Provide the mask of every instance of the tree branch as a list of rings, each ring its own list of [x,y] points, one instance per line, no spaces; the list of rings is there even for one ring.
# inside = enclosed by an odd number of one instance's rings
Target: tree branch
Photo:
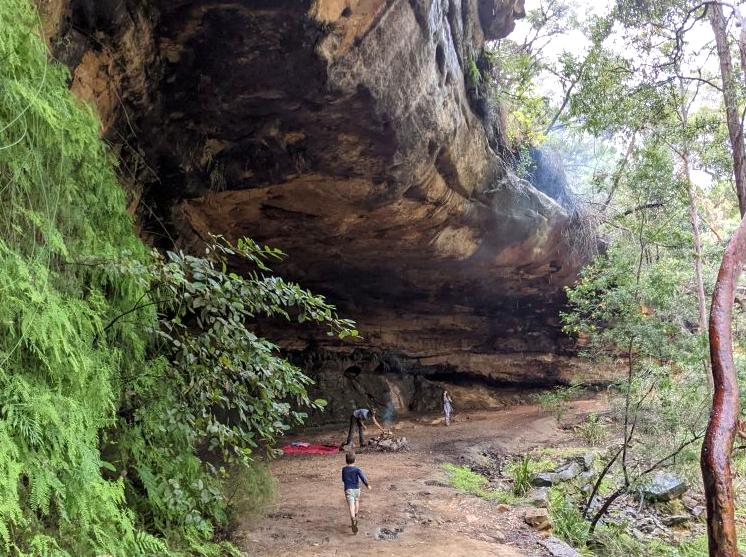
[[[633,214],[643,210],[658,208],[664,206],[664,202],[650,202],[648,203],[642,204],[624,211],[614,216],[614,218],[619,218]]]

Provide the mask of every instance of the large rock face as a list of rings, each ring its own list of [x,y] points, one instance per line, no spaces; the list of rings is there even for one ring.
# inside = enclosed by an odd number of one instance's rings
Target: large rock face
[[[380,362],[394,355],[402,365],[395,373],[415,372],[441,378],[453,372],[500,382],[549,383],[568,380],[579,368],[560,332],[558,313],[563,301],[563,287],[573,280],[579,264],[567,244],[573,233],[563,191],[546,190],[553,198],[506,171],[499,128],[485,117],[484,103],[470,81],[485,40],[505,37],[523,14],[522,0],[130,0],[83,0],[46,6],[56,19],[52,29],[66,41],[64,50],[81,94],[97,103],[113,141],[123,146],[129,181],[138,184],[132,206],[139,206],[144,230],[156,239],[166,234],[185,249],[195,249],[210,232],[232,238],[247,236],[282,249],[290,256],[276,270],[325,295],[358,324],[363,339],[354,346],[338,344],[323,336],[275,331],[291,351],[324,353],[312,367],[318,376],[338,376],[353,354],[367,353],[361,373],[380,373]]]

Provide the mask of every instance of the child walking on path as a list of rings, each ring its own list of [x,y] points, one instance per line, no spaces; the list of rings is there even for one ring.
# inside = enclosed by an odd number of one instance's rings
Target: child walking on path
[[[352,531],[356,535],[358,531],[357,516],[359,510],[360,488],[359,482],[362,481],[368,490],[372,490],[370,484],[367,478],[361,469],[353,465],[355,462],[355,454],[352,452],[346,452],[346,460],[347,466],[342,467],[342,478],[344,486],[344,491],[350,514]]]

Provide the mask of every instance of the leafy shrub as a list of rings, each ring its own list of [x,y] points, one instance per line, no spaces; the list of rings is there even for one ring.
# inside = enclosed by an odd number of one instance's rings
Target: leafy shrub
[[[253,333],[249,324],[262,316],[323,323],[340,336],[355,335],[351,322],[339,319],[331,306],[297,285],[271,275],[265,261],[282,257],[281,252],[257,245],[249,239],[240,239],[235,246],[217,237],[206,249],[205,258],[171,252],[164,258],[155,252],[148,265],[120,263],[118,271],[147,285],[149,294],[139,305],[154,304],[159,310],[159,323],[155,330],[157,351],[167,362],[126,384],[120,413],[128,418],[120,422],[109,457],[115,468],[133,470],[127,476],[128,493],[144,516],[149,516],[148,529],[166,535],[175,528],[190,537],[213,538],[215,527],[225,528],[229,517],[220,483],[228,474],[224,465],[217,468],[196,456],[205,452],[233,471],[240,466],[256,472],[253,455],[262,446],[270,448],[278,436],[305,418],[302,407],[322,407],[323,401],[310,401],[305,387],[312,381],[280,355],[277,346]],[[227,272],[228,256],[254,268],[243,276]]]
[[[526,454],[522,459],[513,464],[509,470],[509,474],[512,476],[513,482],[513,494],[517,496],[524,496],[531,488],[531,484],[534,474],[533,468],[531,464],[531,458]]]
[[[575,547],[584,547],[588,538],[588,531],[589,525],[583,518],[582,514],[575,503],[560,489],[554,488],[550,490],[549,505],[548,509],[554,526],[554,532],[556,536],[564,540]]]
[[[477,88],[482,81],[482,75],[475,58],[472,56],[468,58],[466,76],[467,85],[472,88]]]
[[[483,496],[487,493],[486,489],[489,483],[487,478],[473,471],[468,466],[460,466],[449,464],[443,464],[442,467],[446,473],[450,484],[455,488],[464,492],[479,496]]]
[[[515,504],[517,500],[512,493],[503,490],[495,489],[489,489],[489,480],[485,477],[473,471],[468,466],[460,466],[449,464],[443,464],[442,467],[446,473],[450,484],[455,488],[459,490],[482,498],[501,503]]]
[[[560,386],[537,394],[535,397],[542,410],[547,413],[551,413],[559,424],[564,416],[568,408],[570,399],[578,395],[581,390],[581,386],[572,385],[570,386]]]
[[[606,436],[606,430],[599,417],[597,414],[591,414],[586,417],[586,420],[576,427],[576,431],[585,441],[589,446],[599,446]]]
[[[245,520],[251,520],[259,517],[264,509],[272,502],[276,495],[277,483],[266,464],[260,460],[256,460],[248,466],[240,466],[235,469],[224,485],[224,491],[228,506],[236,516],[240,515]]]

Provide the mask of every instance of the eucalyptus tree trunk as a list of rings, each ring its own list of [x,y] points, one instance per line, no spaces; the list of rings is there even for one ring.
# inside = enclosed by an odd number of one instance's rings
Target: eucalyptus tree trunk
[[[726,22],[721,5],[717,1],[708,5],[709,20],[715,37],[722,81],[723,98],[726,111],[726,119],[732,151],[736,189],[738,197],[740,210],[742,215],[746,212],[746,153],[744,149],[744,138],[738,106],[737,81],[733,71],[732,60],[728,40]],[[742,59],[746,59],[746,52],[742,52]],[[739,41],[739,47],[744,46]]]
[[[705,297],[704,284],[702,268],[702,250],[701,237],[699,227],[699,219],[695,186],[691,178],[688,159],[684,161],[689,203],[689,215],[693,236],[694,260],[694,267],[698,306],[699,327],[701,334],[707,330],[707,321]]]
[[[692,239],[694,255],[694,273],[698,310],[698,327],[700,335],[705,335],[707,330],[707,322],[706,303],[702,265],[702,245],[697,201],[696,184],[692,181],[691,170],[691,155],[687,132],[688,124],[689,103],[687,105],[686,92],[682,79],[679,84],[680,97],[679,118],[681,123],[683,146],[681,150],[677,151],[681,159],[689,203],[689,218],[692,231]],[[704,371],[710,392],[714,389],[713,380],[707,360],[703,362]]]
[[[687,192],[689,200],[689,218],[693,236],[694,262],[694,274],[698,306],[698,317],[699,331],[701,335],[706,334],[707,328],[707,319],[703,272],[702,269],[702,247],[699,218],[697,203],[696,186],[692,180],[691,176],[688,153],[685,151],[683,158],[684,172],[687,185]],[[705,374],[711,392],[713,388],[713,379],[708,366],[705,364]]]
[[[738,7],[735,10],[735,16],[739,24],[740,30],[738,41],[742,72],[742,76],[746,85],[746,18]]]
[[[701,454],[701,464],[706,498],[709,551],[710,557],[739,557],[735,524],[734,502],[730,458],[736,430],[739,407],[739,392],[732,350],[732,313],[737,283],[746,254],[746,218],[743,218],[726,249],[714,288],[709,327],[711,360],[714,383],[713,404]]]
[[[711,363],[714,383],[713,402],[701,455],[701,466],[706,496],[709,557],[738,557],[734,504],[730,457],[736,432],[739,408],[739,394],[732,348],[732,314],[737,283],[746,255],[746,166],[742,128],[737,108],[736,87],[722,7],[718,2],[708,4],[709,19],[715,36],[723,85],[723,95],[732,150],[736,188],[742,220],[726,248],[714,288],[709,325]]]

